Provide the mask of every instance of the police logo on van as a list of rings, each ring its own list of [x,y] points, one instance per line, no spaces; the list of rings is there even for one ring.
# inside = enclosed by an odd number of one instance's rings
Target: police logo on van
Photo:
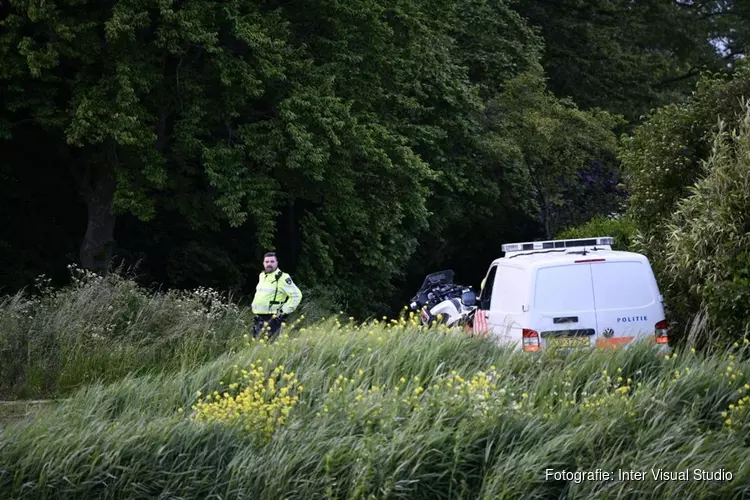
[[[602,333],[605,338],[611,338],[614,334],[615,333],[613,329],[611,328],[606,328]]]
[[[618,317],[617,319],[617,323],[623,323],[642,322],[646,322],[647,320],[647,316],[634,316],[632,317]]]

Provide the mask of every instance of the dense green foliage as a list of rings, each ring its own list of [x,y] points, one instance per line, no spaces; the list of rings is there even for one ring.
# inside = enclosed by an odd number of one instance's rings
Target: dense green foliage
[[[628,218],[623,216],[611,217],[598,216],[581,225],[568,228],[554,236],[559,239],[578,238],[591,238],[601,236],[612,236],[616,241],[612,247],[614,250],[633,251],[631,240],[636,230],[636,225]]]
[[[0,3],[0,290],[0,358],[0,399],[54,398],[35,420],[21,421],[29,406],[0,401],[0,496],[15,498],[89,497],[304,498],[515,498],[643,496],[725,498],[748,496],[747,436],[750,426],[748,335],[750,328],[750,180],[750,66],[740,60],[750,41],[750,4],[733,0],[567,0],[415,1],[353,0],[184,2],[125,0],[93,5],[64,0],[10,0]],[[617,247],[647,254],[664,294],[676,356],[658,357],[649,344],[616,351],[513,353],[462,332],[420,328],[415,318],[361,322],[354,317],[398,311],[427,273],[453,267],[458,282],[475,284],[507,241],[614,235]],[[306,297],[279,341],[270,345],[248,339],[250,313],[242,303],[253,290],[263,252],[275,249]],[[646,470],[645,481],[546,481],[547,470]],[[729,471],[730,482],[651,481],[649,471]],[[96,275],[118,264],[134,274]]]
[[[626,350],[567,353],[549,351],[537,356],[507,351],[487,340],[438,329],[423,330],[408,321],[351,323],[343,318],[330,319],[290,331],[275,344],[253,343],[204,365],[193,357],[178,371],[155,372],[138,378],[129,375],[110,385],[91,384],[52,407],[38,410],[33,420],[0,423],[0,491],[5,498],[65,498],[70,497],[151,498],[155,496],[285,498],[520,498],[572,496],[605,496],[733,498],[747,495],[749,469],[744,453],[750,420],[748,389],[750,369],[744,348],[702,355],[687,349],[673,357],[658,357],[652,346],[642,344]],[[646,470],[646,480],[557,481],[544,478],[548,467],[557,471]],[[132,307],[151,321],[156,310],[187,326],[195,314],[167,295]],[[731,472],[732,481],[652,481],[649,470]],[[229,404],[246,386],[257,390],[236,405],[243,426],[223,423],[219,408]],[[152,324],[152,330],[141,328],[143,342],[170,333],[171,323]],[[120,297],[113,293],[97,303],[91,325],[104,318],[101,309],[109,301],[121,312]],[[43,313],[49,319],[69,313],[70,298]],[[240,340],[246,329],[238,322],[231,322],[229,335]],[[66,292],[86,301],[91,290],[80,288]],[[101,341],[113,345],[117,340],[109,336]],[[273,386],[266,377],[276,369]]]
[[[141,280],[176,287],[208,286],[250,293],[260,255],[271,248],[280,251],[282,267],[307,289],[359,314],[386,312],[402,302],[428,271],[453,266],[462,282],[478,281],[503,242],[547,236],[600,215],[619,211],[624,198],[615,152],[615,130],[627,124],[606,110],[635,119],[643,108],[684,96],[690,85],[652,92],[649,86],[702,65],[715,67],[720,58],[705,41],[704,11],[663,2],[656,7],[629,8],[630,2],[554,4],[547,2],[382,2],[378,0],[246,3],[241,0],[155,4],[126,0],[98,7],[57,0],[43,4],[13,0],[0,5],[0,195],[5,201],[0,218],[9,230],[0,236],[2,283],[6,293],[30,285],[41,272],[63,283],[66,265],[77,260],[86,268],[102,270],[112,258],[127,265],[138,263]],[[721,21],[742,13],[733,5],[722,5]],[[711,20],[712,37],[729,32]],[[681,34],[673,44],[663,45],[675,33]],[[566,71],[584,75],[574,81]]]
[[[622,115],[634,122],[654,108],[680,100],[693,89],[701,71],[721,71],[726,63],[744,55],[748,27],[747,3],[728,0],[714,1],[653,0],[646,2],[635,2],[624,0],[602,0],[595,2],[580,0],[520,2],[518,8],[540,32],[546,43],[542,63],[550,78],[550,88],[557,95],[571,98],[584,109],[600,107]],[[716,55],[716,46],[721,47],[721,58]]]
[[[555,98],[544,89],[542,80],[531,75],[524,75],[509,83],[504,91],[491,106],[494,113],[510,117],[502,131],[502,136],[513,139],[518,146],[517,164],[523,165],[531,186],[529,193],[536,204],[545,237],[550,239],[562,222],[583,214],[564,206],[574,200],[568,190],[583,187],[579,175],[587,159],[596,158],[606,164],[605,172],[614,172],[615,135],[610,132],[621,122],[605,111],[582,112],[572,103]],[[617,196],[608,201],[600,199],[595,211],[616,210]]]
[[[385,2],[378,0],[247,3],[241,0],[155,4],[124,0],[97,7],[56,0],[42,4],[13,0],[0,5],[0,196],[5,202],[0,209],[0,288],[13,294],[43,273],[57,285],[67,281],[66,266],[72,262],[100,272],[111,263],[137,267],[139,282],[177,288],[229,289],[241,297],[252,292],[261,254],[273,248],[280,253],[282,269],[293,274],[308,299],[363,317],[396,311],[429,271],[453,267],[458,281],[476,285],[504,242],[606,231],[651,259],[677,325],[685,327],[700,308],[734,318],[720,328],[740,328],[744,295],[743,263],[723,264],[724,281],[737,269],[731,301],[708,307],[728,292],[694,289],[704,278],[704,260],[686,260],[668,236],[678,231],[700,232],[682,204],[694,183],[712,172],[702,165],[709,157],[720,117],[734,127],[741,97],[750,93],[750,68],[739,60],[748,40],[746,4],[732,1],[493,1]],[[724,245],[741,247],[741,223],[737,235],[725,235]]]
[[[636,227],[631,246],[651,259],[675,326],[675,338],[682,337],[697,314],[708,314],[709,324],[723,336],[738,338],[747,330],[747,265],[744,256],[747,211],[745,206],[747,165],[742,152],[748,133],[748,126],[740,126],[745,116],[743,100],[750,96],[750,67],[742,63],[731,76],[704,76],[690,99],[658,110],[623,143],[620,155],[630,193],[628,217]],[[731,134],[732,140],[724,139],[722,134]]]
[[[697,85],[694,93],[685,101],[660,108],[641,126],[637,128],[633,135],[624,139],[620,154],[630,192],[629,211],[634,221],[647,236],[651,236],[674,210],[678,201],[689,194],[689,187],[703,174],[702,161],[708,159],[713,143],[713,135],[717,132],[720,119],[726,120],[729,128],[736,126],[741,115],[741,99],[750,95],[750,67],[742,63],[733,75],[705,75]]]
[[[670,288],[674,307],[679,311],[696,311],[696,306],[706,310],[712,328],[717,330],[723,338],[735,339],[750,330],[750,106],[746,106],[739,128],[728,130],[721,125],[710,156],[703,166],[704,170],[700,180],[696,182],[689,197],[680,200],[665,229],[670,236],[665,245],[666,283]]]
[[[372,2],[362,2],[369,10],[351,10],[321,1],[320,13],[306,5],[305,16],[314,16],[318,32],[303,28],[307,19],[296,19],[297,13],[276,9],[266,12],[241,1],[224,4],[194,2],[145,12],[138,2],[117,3],[102,26],[76,5],[42,8],[17,2],[5,22],[8,32],[0,48],[5,67],[0,78],[8,83],[7,108],[26,114],[48,131],[47,138],[74,174],[87,204],[89,221],[80,256],[84,266],[101,270],[110,255],[116,213],[129,212],[145,221],[155,217],[157,199],[198,228],[210,228],[221,215],[232,225],[253,221],[255,251],[272,246],[281,209],[288,209],[292,231],[300,240],[298,273],[309,282],[326,284],[334,274],[340,283],[354,285],[366,277],[381,294],[397,268],[392,263],[414,251],[416,232],[426,224],[425,181],[434,174],[411,145],[435,134],[418,126],[429,114],[427,103],[448,102],[459,108],[472,99],[457,66],[432,50],[445,52],[450,48],[419,22],[424,14],[409,3],[386,23],[377,15],[383,10]],[[387,74],[390,88],[366,91],[367,99],[352,101],[353,92]],[[54,46],[43,46],[41,40],[51,28],[63,34]],[[348,58],[345,50],[331,50],[332,43],[359,48]],[[415,84],[425,87],[421,96],[413,95]],[[28,29],[39,33],[36,40],[27,36]],[[351,64],[358,64],[363,71],[358,75]],[[20,87],[30,77],[34,85]]]

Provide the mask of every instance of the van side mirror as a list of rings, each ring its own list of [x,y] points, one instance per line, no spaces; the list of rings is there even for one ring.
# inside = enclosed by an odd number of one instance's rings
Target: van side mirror
[[[476,305],[476,295],[474,291],[469,290],[462,293],[461,301],[464,305],[468,307],[472,307]]]

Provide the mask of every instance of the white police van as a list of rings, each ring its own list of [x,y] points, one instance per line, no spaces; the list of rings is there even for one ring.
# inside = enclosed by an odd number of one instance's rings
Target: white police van
[[[611,250],[614,239],[610,237],[505,244],[501,247],[505,256],[493,261],[485,277],[484,286],[478,297],[473,330],[489,332],[500,344],[509,344],[525,351],[537,351],[555,343],[564,347],[604,347],[629,344],[638,339],[648,338],[659,344],[660,351],[668,352],[668,336],[662,297],[648,259],[642,254]]]

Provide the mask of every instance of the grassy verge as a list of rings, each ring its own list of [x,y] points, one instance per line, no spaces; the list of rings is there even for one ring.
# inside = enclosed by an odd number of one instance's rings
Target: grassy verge
[[[42,289],[35,297],[21,294],[0,299],[0,400],[53,398],[65,396],[84,385],[98,381],[113,382],[127,375],[177,371],[194,366],[241,347],[244,334],[248,333],[251,316],[247,309],[240,309],[226,297],[211,289],[149,293],[134,282],[116,274],[103,278],[73,268],[73,286],[60,290]]]
[[[690,351],[662,359],[647,345],[612,352],[546,353],[532,356],[504,351],[485,340],[439,331],[425,332],[411,325],[343,325],[329,319],[272,345],[253,344],[195,368],[138,377],[128,376],[113,385],[90,385],[56,408],[40,412],[33,422],[8,427],[0,437],[0,493],[10,498],[150,498],[154,497],[288,499],[341,498],[557,498],[561,495],[604,498],[661,498],[688,495],[692,498],[739,498],[750,494],[748,364],[743,348],[707,357]],[[544,476],[548,468],[558,472],[645,470],[644,480],[604,480],[558,481]],[[651,469],[669,471],[731,472],[732,481],[652,480]]]

